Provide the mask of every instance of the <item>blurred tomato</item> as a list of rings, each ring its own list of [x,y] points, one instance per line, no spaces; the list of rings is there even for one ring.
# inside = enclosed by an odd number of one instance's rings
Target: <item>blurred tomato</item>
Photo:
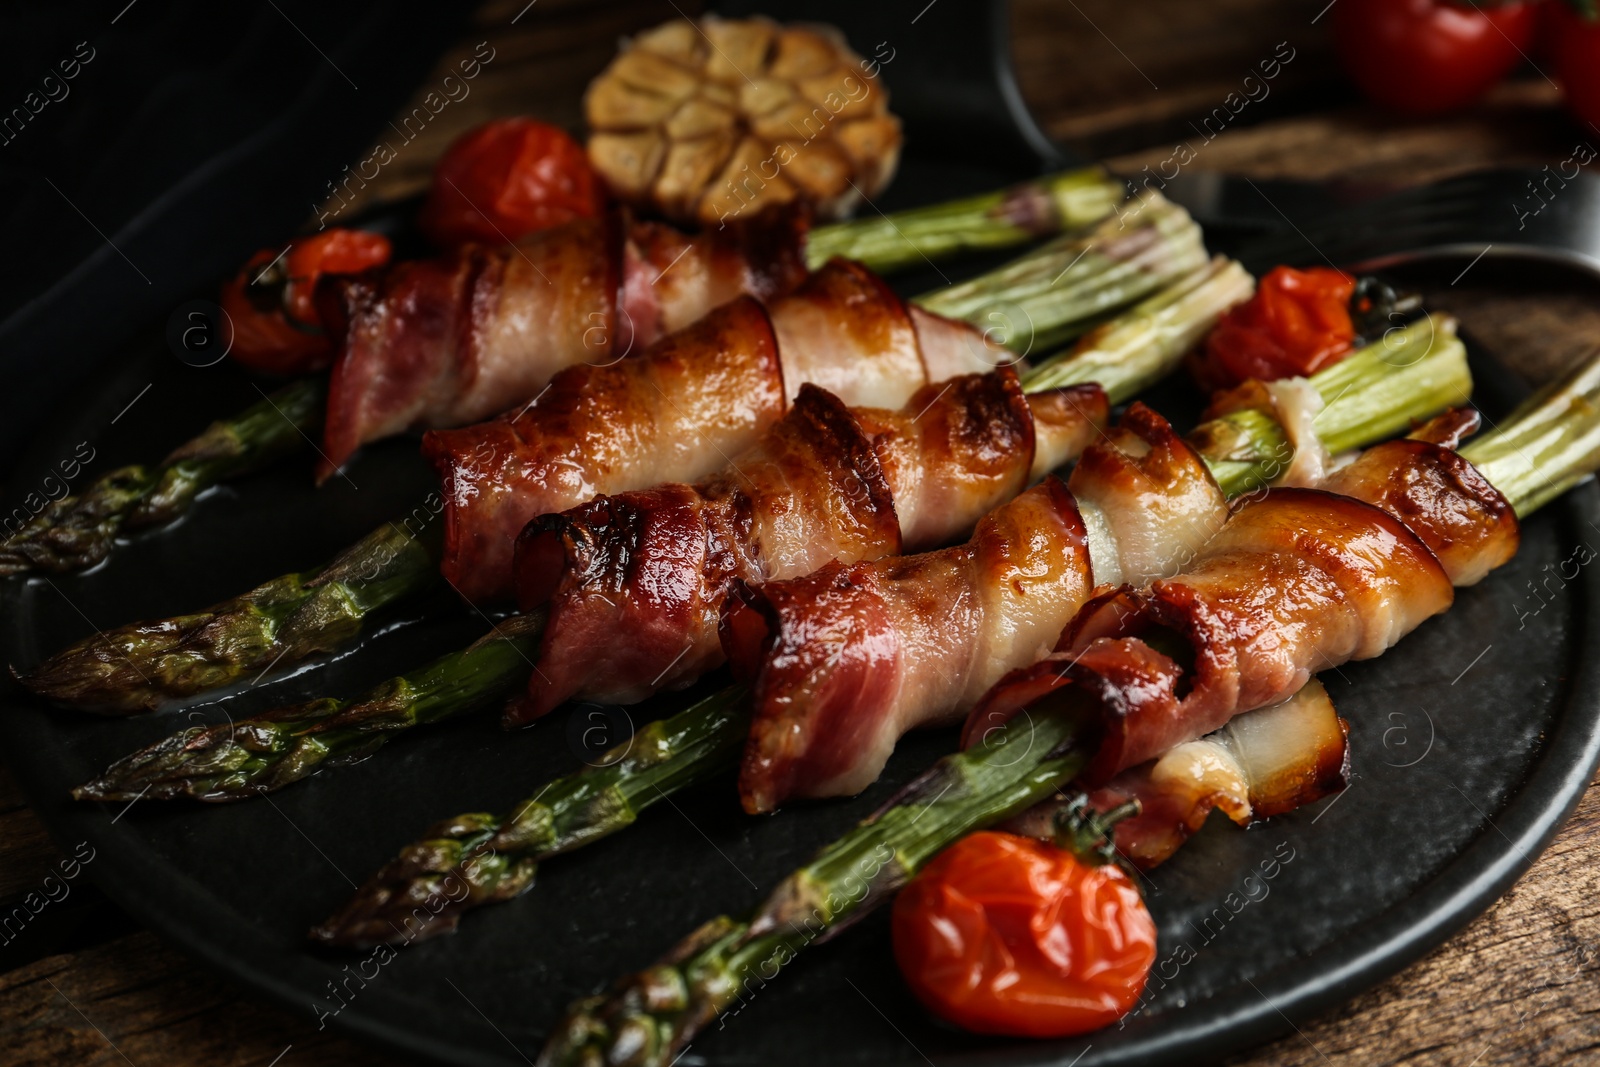
[[[470,241],[492,244],[511,243],[530,233],[597,214],[604,203],[600,185],[583,149],[562,129],[529,118],[495,120],[469,131],[452,143],[436,167],[433,184],[420,218],[420,226],[433,242],[446,248]]]
[[[1555,74],[1565,93],[1568,107],[1578,119],[1593,128],[1600,127],[1600,20],[1586,18],[1575,11],[1566,0],[1553,0],[1545,5],[1549,9],[1546,22],[1545,46],[1555,70]]]
[[[1534,2],[1512,2],[1478,7],[1446,0],[1337,0],[1331,13],[1335,45],[1345,69],[1366,95],[1376,102],[1410,115],[1434,115],[1471,104],[1514,68],[1528,50],[1536,35],[1538,15]]]

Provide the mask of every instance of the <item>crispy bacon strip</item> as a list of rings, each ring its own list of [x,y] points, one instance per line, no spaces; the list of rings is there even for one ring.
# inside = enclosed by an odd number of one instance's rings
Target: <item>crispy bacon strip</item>
[[[345,339],[331,376],[320,478],[329,475],[364,443],[410,429],[454,426],[482,420],[528,400],[560,370],[579,363],[605,364],[644,349],[660,335],[686,326],[717,306],[744,293],[766,301],[792,289],[804,278],[804,218],[791,212],[691,237],[660,224],[626,222],[615,216],[579,220],[535,234],[504,248],[468,247],[439,259],[407,261],[338,284],[329,303]]]
[[[511,594],[513,547],[521,528],[539,515],[561,513],[601,494],[613,494],[667,482],[690,482],[709,476],[758,439],[783,413],[787,400],[808,383],[826,386],[846,404],[898,407],[932,377],[924,365],[922,337],[937,338],[939,375],[989,371],[988,353],[977,330],[931,316],[912,317],[905,304],[864,267],[836,260],[814,273],[798,291],[763,307],[749,296],[716,309],[692,326],[661,338],[643,355],[607,366],[573,366],[555,377],[547,390],[514,415],[468,428],[428,433],[422,448],[444,478],[445,576],[464,595],[478,602]],[[951,337],[974,341],[963,350]]]
[[[1376,446],[1335,476],[1329,486],[1349,494],[1305,489],[1277,489],[1241,507],[1185,574],[1138,589],[1126,587],[1096,597],[1063,634],[1056,654],[1005,679],[986,696],[966,725],[968,743],[1030,703],[1069,688],[1081,693],[1098,714],[1102,737],[1084,780],[1092,785],[1226,724],[1234,715],[1286,699],[1322,668],[1378,655],[1426,619],[1450,606],[1454,585],[1475,581],[1516,552],[1517,523],[1509,503],[1454,451],[1425,441],[1407,440]]]
[[[1295,809],[1345,788],[1349,777],[1348,724],[1337,714],[1321,683],[1314,679],[1302,690],[1282,704],[1239,715],[1213,734],[1177,746],[1160,757],[1124,771],[1089,796],[1090,805],[1106,812],[1131,799],[1140,801],[1140,813],[1115,824],[1115,842],[1120,853],[1142,869],[1151,869],[1170,857],[1218,808],[1240,826]],[[1008,823],[1007,830],[1045,839],[1053,838],[1057,815],[1066,803],[1058,799],[1040,804]]]
[[[876,779],[899,737],[912,727],[954,722],[1007,671],[1037,659],[1088,595],[1101,566],[1117,566],[1119,573],[1160,573],[1166,562],[1192,553],[1227,518],[1226,501],[1198,457],[1156,413],[1136,403],[1114,432],[1083,454],[1067,488],[1052,479],[986,516],[968,544],[927,554],[853,564],[834,563],[811,575],[746,591],[725,612],[722,641],[736,672],[752,683],[753,722],[739,782],[747,811],[770,811],[789,798],[853,794]],[[1097,546],[1085,519],[1096,514],[1130,546],[1120,558]]]
[[[526,610],[545,604],[548,618],[527,696],[508,713],[510,723],[528,722],[573,696],[613,702],[634,702],[660,690],[688,684],[724,659],[717,632],[719,610],[734,585],[807,574],[830,560],[853,562],[947,541],[967,531],[983,512],[1023,489],[1036,466],[1055,467],[1081,450],[1105,418],[1107,403],[1098,386],[1078,387],[1028,398],[1010,369],[924,386],[902,410],[850,409],[829,392],[808,383],[789,413],[726,469],[697,485],[674,484],[596,499],[575,509],[534,520],[519,538],[516,566],[519,604]]]

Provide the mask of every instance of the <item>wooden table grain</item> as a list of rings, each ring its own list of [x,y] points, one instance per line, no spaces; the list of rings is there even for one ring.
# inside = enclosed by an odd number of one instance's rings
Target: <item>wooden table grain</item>
[[[1533,68],[1463,114],[1425,122],[1390,118],[1357,101],[1339,78],[1317,17],[1326,0],[1074,0],[1015,0],[1016,61],[1023,92],[1048,132],[1132,175],[1169,157],[1180,142],[1190,146],[1196,168],[1256,177],[1342,179],[1385,186],[1421,182],[1491,163],[1560,161],[1578,144],[1600,140],[1561,113],[1555,88]],[[254,998],[203,970],[119,912],[83,877],[66,877],[73,842],[52,843],[4,771],[0,770],[0,918],[45,892],[55,899],[19,936],[0,927],[0,1064],[248,1067],[381,1064],[393,1061]],[[1278,1041],[1232,1060],[1237,1065],[1550,1064],[1600,1060],[1600,789],[1593,785],[1551,847],[1497,904],[1436,951],[1394,977]],[[674,15],[670,1],[495,0],[480,7],[459,51],[487,39],[497,51],[470,96],[419,137],[363,194],[372,200],[405,196],[425,187],[432,161],[459,130],[493,115],[528,112],[577,129],[580,89],[608,58],[618,36]],[[1510,295],[1470,279],[1428,295],[1431,306],[1457,314],[1471,331],[1532,381],[1544,381],[1600,343],[1600,292],[1578,281]],[[1276,55],[1281,63],[1267,93],[1218,117],[1226,99]]]

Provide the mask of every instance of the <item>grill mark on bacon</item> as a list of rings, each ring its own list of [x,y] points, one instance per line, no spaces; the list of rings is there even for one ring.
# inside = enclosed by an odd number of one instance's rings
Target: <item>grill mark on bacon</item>
[[[581,366],[562,371],[539,397],[514,416],[459,430],[435,431],[424,436],[423,452],[437,467],[443,480],[445,545],[442,572],[470,600],[487,600],[509,595],[515,541],[524,526],[538,515],[563,511],[602,492],[702,477],[718,468],[784,412],[783,379],[766,310],[746,296],[721,307],[688,328],[659,340],[648,356],[603,367]]]
[[[569,697],[628,703],[690,682],[723,661],[717,630],[719,610],[735,585],[806,574],[827,562],[876,559],[964,534],[985,511],[1023,488],[1039,443],[1054,457],[1095,431],[1064,416],[1060,398],[1048,393],[1040,401],[1047,420],[1036,436],[1032,409],[1013,372],[1007,370],[924,386],[902,410],[851,409],[817,386],[804,386],[794,408],[750,451],[698,486],[671,486],[608,497],[532,522],[519,539],[516,569],[520,604],[525,611],[544,604],[549,615],[538,656],[541,668],[509,718],[519,724],[544,714]],[[1105,399],[1097,389],[1072,391],[1074,414],[1086,408],[1103,416]],[[901,516],[920,515],[907,535]]]
[[[1187,574],[1138,590],[1127,588],[1097,598],[1063,635],[1055,656],[1002,680],[975,711],[966,733],[967,742],[1039,697],[1067,686],[1081,689],[1097,708],[1100,740],[1084,781],[1097,786],[1127,768],[1221,726],[1237,714],[1284,700],[1319,669],[1380,654],[1426,619],[1450,607],[1454,583],[1472,582],[1513,555],[1519,534],[1510,505],[1477,471],[1450,450],[1426,441],[1389,441],[1368,451],[1332,484],[1364,499],[1317,490],[1277,489],[1241,508]]]
[[[608,367],[572,367],[553,378],[549,390],[514,415],[465,429],[430,432],[422,448],[441,474],[445,488],[445,575],[469,600],[486,601],[511,595],[513,546],[524,524],[541,515],[562,512],[602,493],[618,493],[670,481],[691,482],[706,477],[749,446],[784,412],[785,400],[818,375],[843,379],[841,399],[850,404],[876,403],[892,383],[896,394],[906,398],[925,382],[903,304],[861,267],[837,262],[815,273],[797,292],[774,302],[769,309],[744,296],[654,343],[649,352]],[[860,346],[881,335],[896,340],[883,350]],[[879,330],[860,325],[876,318],[889,322]],[[850,305],[831,318],[826,308]],[[841,331],[834,319],[855,324]]]
[[[789,798],[827,796],[858,791],[876,778],[899,736],[915,727],[956,721],[1005,671],[1039,659],[1090,592],[1093,582],[1087,531],[1075,499],[1081,493],[1111,509],[1138,509],[1168,521],[1167,553],[1189,544],[1184,531],[1211,531],[1226,518],[1226,502],[1198,456],[1153,411],[1134,404],[1118,428],[1085,452],[1071,476],[1072,492],[1052,478],[986,517],[968,544],[917,556],[826,568],[811,576],[746,591],[724,613],[724,645],[737,674],[752,681],[753,722],[741,775],[741,796],[750,812],[771,810]]]

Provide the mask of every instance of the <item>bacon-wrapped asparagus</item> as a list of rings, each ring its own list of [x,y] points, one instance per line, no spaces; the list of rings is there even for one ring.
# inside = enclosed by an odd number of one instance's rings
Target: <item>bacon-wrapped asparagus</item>
[[[514,245],[496,248],[469,246],[440,259],[403,261],[378,271],[335,283],[344,341],[332,370],[319,478],[343,464],[361,444],[410,429],[461,425],[485,419],[527,400],[562,369],[581,363],[607,364],[701,318],[714,308],[742,294],[768,301],[802,282],[804,218],[789,211],[691,236],[661,224],[624,221],[617,217],[580,219],[530,235]]]
[[[1082,690],[1103,715],[1096,754],[1084,777],[1089,784],[1101,784],[1125,769],[1227,724],[1236,714],[1286,700],[1320,669],[1375,656],[1453,602],[1453,585],[1473,584],[1515,555],[1519,537],[1513,506],[1461,455],[1446,444],[1411,438],[1374,447],[1315,489],[1278,488],[1240,507],[1181,575],[1138,588],[1128,583],[1091,600],[1061,636],[1055,654],[1012,674],[985,696],[966,726],[967,739],[1058,689]]]
[[[291,715],[267,717],[247,739],[250,755],[238,753],[235,731],[195,727],[116,763],[102,778],[83,787],[83,796],[109,799],[122,790],[151,788],[151,795],[231,799],[252,794],[251,783],[269,779],[281,785],[290,780],[266,769],[272,758],[294,751],[325,752],[332,758],[349,747],[370,744],[372,731],[362,732],[348,715],[314,717],[294,708]],[[1193,274],[1114,321],[1092,332],[1071,352],[1044,362],[1029,371],[1023,391],[1070,390],[1070,383],[1102,378],[1110,396],[1120,398],[1142,389],[1166,373],[1218,312],[1248,294],[1249,278],[1235,265],[1220,261]],[[370,592],[348,576],[365,574],[383,560],[391,561],[381,572],[387,582],[407,567],[416,571],[417,541],[399,540],[406,531],[388,526],[348,552],[336,571],[348,577],[334,589],[315,593],[319,619],[334,605],[358,602]],[[422,671],[391,680],[392,686],[429,695],[447,678],[446,689],[463,707],[501,693],[501,676],[452,665],[450,655]],[[211,664],[238,645],[217,649],[219,637],[183,646],[181,627],[130,631],[133,638],[168,642],[159,649],[182,669],[195,669],[180,651]],[[231,614],[265,631],[269,638],[281,633],[297,641],[289,650],[296,652],[318,627],[296,622],[298,612],[280,607],[269,613],[252,609]],[[267,585],[258,594],[277,606],[306,591],[304,581],[296,577]],[[394,732],[410,725],[385,715],[373,729]],[[215,768],[236,763],[253,769],[243,776],[216,773]],[[294,757],[303,775],[314,767],[314,756]],[[52,684],[64,691],[71,674],[65,673]],[[230,631],[223,625],[208,632],[225,637]],[[444,715],[439,702],[433,701],[433,718]]]
[[[1229,516],[1224,494],[1201,458],[1152,412],[1135,407],[1114,436],[1088,451],[1071,476],[1068,493],[1037,489],[988,517],[968,544],[917,557],[825,567],[811,576],[752,588],[727,615],[723,634],[736,673],[752,686],[754,714],[739,785],[747,811],[771,811],[789,798],[854,794],[876,779],[900,735],[912,728],[958,722],[1005,672],[1037,661],[1098,585],[1145,582],[1186,567]],[[1451,326],[1424,321],[1411,327],[1410,341],[1435,348],[1402,371],[1445,388],[1419,391],[1417,405],[1383,422],[1383,432],[1468,395],[1463,381],[1438,369],[1461,366],[1462,351]],[[1312,419],[1275,474],[1292,475],[1327,442],[1341,450],[1353,442]],[[1388,378],[1388,346],[1380,342],[1335,368],[1343,382],[1363,369]],[[1201,446],[1223,444],[1221,427],[1198,431]],[[1322,379],[1308,387],[1334,398],[1344,387]],[[1273,409],[1289,424],[1307,422],[1286,404]],[[1250,486],[1246,479],[1229,479],[1233,492]]]
[[[390,923],[436,891],[442,878],[463,878],[470,891],[428,901],[452,917],[438,932],[453,928],[456,914],[482,903],[506,899],[530,885],[537,861],[623,828],[668,788],[629,788],[634,774],[684,787],[718,773],[735,761],[750,727],[749,714],[729,712],[730,702],[744,697],[737,686],[647,728],[636,741],[646,755],[621,750],[599,761],[604,769],[589,769],[547,786],[504,817],[477,813],[442,822],[371,879],[340,913],[314,932],[320,940],[358,945],[389,936]],[[1135,410],[1131,427],[1116,434],[1123,448],[1086,462],[1119,505],[1117,525],[1129,545],[1126,567],[1158,567],[1157,548],[1133,534],[1154,531],[1160,515],[1175,521],[1197,514],[1213,530],[1222,510],[1217,488],[1193,454],[1153,412]],[[1339,372],[1340,386],[1320,425],[1339,426],[1344,448],[1390,433],[1410,416],[1435,409],[1470,390],[1464,351],[1452,337],[1436,335],[1437,349],[1399,369],[1384,362],[1390,350],[1378,347],[1352,356],[1356,367]],[[1068,593],[1067,613],[1089,588],[1085,571],[1091,547],[1063,486],[1048,482],[1022,495],[984,523],[997,539],[1015,530],[1029,533],[1017,555],[1006,562],[1011,594]],[[1206,465],[1228,472],[1221,479],[1229,492],[1243,491],[1289,465],[1294,450],[1269,414],[1251,420],[1235,412],[1195,431]],[[1026,611],[1007,613],[1020,635],[1008,651],[1024,663],[1051,643],[1063,620],[1042,607],[1031,618]],[[924,652],[947,687],[960,666],[941,656],[941,641],[960,645],[968,615],[945,618],[946,636],[929,624]],[[834,618],[817,618],[824,686],[832,679],[829,653],[835,649],[870,660],[870,645],[827,641]],[[852,743],[864,745],[863,759],[875,759],[870,743],[879,721],[867,718],[864,740],[848,722],[829,722],[841,739],[828,750],[849,752]],[[547,803],[548,796],[591,795],[603,789],[613,802],[578,813],[565,802]],[[1126,482],[1141,475],[1180,478],[1179,486],[1166,501],[1152,484],[1134,493]],[[883,564],[914,574],[922,562],[937,572],[945,552]],[[846,670],[852,680],[871,688],[878,677],[871,671]],[[926,589],[928,601],[937,606],[943,587]],[[980,589],[973,600],[1001,599]],[[929,679],[923,688],[936,695],[940,688]],[[132,779],[122,788],[133,793],[141,784]],[[838,601],[849,609],[848,589]],[[821,741],[820,729],[807,740]]]
[[[996,360],[987,321],[998,296],[1030,299],[1023,321],[1006,323],[1013,334],[1080,323],[1204,264],[1197,228],[1181,209],[1159,201],[1125,232],[1109,225],[1026,256],[1016,263],[957,287],[965,296],[953,310],[972,327],[907,304],[860,266],[831,260],[793,294],[761,309],[751,300],[733,302],[642,357],[605,367],[580,366],[563,373],[512,418],[426,435],[423,448],[444,479],[446,547],[441,571],[464,596],[479,601],[509,595],[514,540],[528,521],[563,511],[596,496],[707,476],[752,443],[807,382],[822,386],[850,405],[897,407],[924,383],[989,368]],[[1031,291],[1046,271],[1060,284],[1048,292]]]
[[[1118,854],[1142,869],[1151,869],[1168,859],[1205,821],[1212,809],[1219,809],[1240,826],[1290,811],[1341,790],[1349,780],[1348,724],[1339,716],[1321,683],[1315,678],[1287,701],[1237,716],[1219,730],[1123,771],[1085,797],[1078,793],[1044,802],[1006,823],[1005,829],[1043,839],[1052,838],[1059,813],[1082,798],[1095,810],[1108,813],[1131,800],[1139,801],[1139,812],[1116,823],[1113,833]]]
[[[841,261],[819,272],[774,316],[750,298],[740,298],[686,329],[660,339],[648,353],[612,365],[569,368],[518,415],[458,434],[440,435],[430,447],[451,452],[445,506],[446,574],[472,596],[508,590],[514,537],[528,518],[578,505],[596,493],[704,476],[751,443],[782,413],[787,393],[812,380],[856,403],[898,404],[930,378],[989,368],[1000,348],[971,327],[907,306],[864,269]],[[44,661],[24,681],[51,700],[113,712],[139,711],[340,645],[357,634],[366,615],[430,581],[437,555],[429,550],[394,552],[392,532],[404,524],[388,524],[320,570],[345,576],[339,610],[322,626],[325,610],[283,598],[279,586],[301,587],[303,576],[285,576],[213,608],[176,619],[134,624],[88,638]],[[1206,268],[1198,229],[1191,221],[1170,239],[1170,259],[1143,272],[1141,286],[1180,273],[1171,286],[1146,301],[1151,310],[1096,332],[1070,361],[1055,360],[1050,386],[1104,377],[1119,358],[1130,362],[1118,371],[1129,384],[1148,380],[1162,346],[1225,292],[1219,263]],[[1098,306],[1093,278],[1062,286],[1054,313],[1069,320]],[[1075,242],[1031,254],[1069,265],[1115,233],[1102,228]],[[276,605],[271,613],[249,608],[264,598]]]
[[[766,982],[808,945],[858,918],[890,896],[944,847],[975,829],[1004,820],[1036,804],[1079,776],[1095,754],[1095,727],[1107,718],[1093,707],[1096,694],[1074,685],[1030,706],[1029,743],[1021,754],[995,730],[980,730],[972,747],[944,759],[905,789],[892,803],[818,854],[814,860],[782,881],[748,922],[721,917],[702,926],[650,968],[621,980],[610,993],[576,1002],[551,1037],[539,1059],[541,1067],[598,1062],[623,1056],[639,1067],[669,1064],[699,1031],[735,1002],[748,980]],[[1487,534],[1478,540],[1488,558],[1496,558],[1505,544],[1504,505],[1523,517],[1600,466],[1600,359],[1592,359],[1463,455],[1499,499],[1464,484],[1450,490],[1450,498],[1475,509]],[[1414,505],[1440,484],[1424,477],[1424,492],[1407,492],[1403,476],[1384,497],[1398,511],[1402,500]],[[1426,450],[1388,449],[1389,470],[1400,474],[1400,460]],[[1393,515],[1370,505],[1372,528],[1389,530]],[[1395,605],[1369,601],[1380,612]],[[1348,510],[1329,511],[1341,523]]]
[[[525,611],[547,604],[548,619],[527,696],[507,710],[507,724],[522,725],[573,698],[630,704],[661,690],[684,687],[723,661],[717,631],[719,610],[735,582],[756,582],[806,574],[833,560],[853,562],[936,545],[965,534],[983,513],[1083,450],[1105,421],[1109,405],[1100,386],[1088,385],[1024,396],[1015,372],[1004,369],[925,385],[900,410],[847,408],[832,394],[808,384],[788,414],[754,447],[700,485],[673,484],[594,500],[578,508],[534,520],[518,541],[519,603]]]

